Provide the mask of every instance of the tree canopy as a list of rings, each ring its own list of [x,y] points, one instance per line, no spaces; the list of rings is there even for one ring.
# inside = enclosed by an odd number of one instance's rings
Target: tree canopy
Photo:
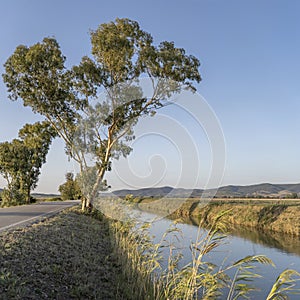
[[[74,174],[70,172],[67,172],[65,178],[66,178],[66,182],[63,184],[59,186],[59,191],[61,194],[62,201],[63,200],[74,200],[79,199],[82,197],[80,187],[76,179],[75,177],[74,179]]]
[[[36,187],[39,178],[41,167],[46,161],[46,156],[53,138],[56,136],[56,133],[47,121],[31,124],[26,124],[19,132],[19,139],[15,139],[10,142],[6,142],[0,143],[0,174],[4,177],[7,182],[7,187],[2,197],[7,204],[14,202],[19,203],[30,203],[30,191]]]
[[[81,173],[90,172],[91,168],[96,171],[95,181],[90,192],[86,198],[83,207],[89,206],[97,195],[99,187],[105,188],[104,174],[111,169],[111,160],[119,158],[122,154],[125,158],[131,150],[127,143],[134,138],[133,127],[142,115],[153,115],[157,109],[165,105],[166,101],[173,95],[184,89],[196,90],[194,83],[200,81],[199,67],[200,63],[196,57],[186,54],[184,49],[175,47],[174,43],[165,41],[156,46],[151,35],[141,29],[137,22],[127,19],[117,19],[113,22],[102,24],[95,30],[90,32],[92,48],[91,57],[86,56],[82,58],[80,64],[69,69],[65,65],[65,58],[60,49],[58,42],[53,38],[46,38],[41,42],[29,47],[22,45],[17,47],[15,51],[8,59],[5,64],[5,72],[3,76],[11,100],[22,99],[24,105],[31,107],[34,112],[43,115],[65,142],[67,154],[79,163]],[[148,96],[144,94],[139,84],[139,80],[146,76],[150,79],[152,87],[152,95]],[[104,98],[99,98],[101,91],[105,94]]]

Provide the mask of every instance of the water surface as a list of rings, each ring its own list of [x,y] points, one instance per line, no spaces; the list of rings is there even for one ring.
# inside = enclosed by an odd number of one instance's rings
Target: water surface
[[[255,272],[263,276],[253,281],[253,284],[261,291],[251,292],[251,299],[256,300],[265,299],[277,277],[280,273],[286,269],[293,269],[300,272],[300,243],[299,238],[295,238],[284,235],[273,234],[273,235],[253,230],[239,228],[235,228],[222,245],[212,252],[207,255],[206,260],[214,263],[218,265],[228,265],[248,255],[265,255],[275,263],[276,267],[265,265],[257,265]],[[176,242],[181,249],[183,256],[182,265],[187,264],[191,259],[191,252],[189,248],[190,242],[195,242],[199,233],[198,227],[192,224],[182,223],[178,223],[177,227],[181,230],[182,234],[177,234],[180,238],[180,242]],[[160,241],[163,234],[174,222],[168,219],[159,219],[152,224],[151,232],[155,237],[155,242]],[[154,214],[143,213],[145,220],[149,220],[155,218]],[[300,300],[300,295],[289,295],[291,300]],[[165,249],[164,254],[166,258],[169,252]],[[205,232],[205,229],[200,229],[201,233]],[[296,285],[300,290],[300,282]],[[226,300],[226,295],[221,298]]]

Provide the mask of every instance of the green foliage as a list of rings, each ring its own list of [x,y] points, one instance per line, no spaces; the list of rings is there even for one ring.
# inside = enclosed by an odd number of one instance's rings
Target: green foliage
[[[0,173],[7,182],[7,188],[2,197],[3,198],[2,205],[6,205],[21,204],[25,202],[30,203],[30,191],[36,187],[42,166],[46,161],[46,156],[53,138],[55,137],[55,132],[49,124],[50,123],[46,122],[38,122],[34,124],[26,124],[19,132],[19,139],[14,139],[13,141],[0,143]]]
[[[66,176],[66,182],[63,184],[59,186],[59,191],[61,194],[62,201],[63,200],[73,200],[80,199],[82,196],[81,190],[77,180],[75,179],[74,178],[74,174],[72,173],[67,173]]]
[[[23,191],[21,191],[17,188],[15,186],[11,186],[10,189],[8,189],[4,188],[1,195],[2,200],[1,205],[2,207],[19,205],[24,204],[25,204],[25,201],[26,195],[24,195]]]
[[[44,115],[49,115],[56,119],[63,119],[63,122],[71,123],[74,119],[74,112],[72,109],[73,101],[75,97],[71,90],[70,74],[64,68],[65,59],[60,50],[57,41],[53,38],[45,38],[42,42],[29,47],[22,45],[18,46],[13,54],[6,62],[4,66],[6,72],[3,77],[8,89],[10,99],[15,100],[21,98],[25,106],[30,106],[34,112]]]
[[[138,203],[142,200],[141,197],[135,197],[131,194],[127,194],[124,199],[126,201],[130,203]]]
[[[186,54],[184,49],[175,47],[173,42],[161,42],[157,47],[153,43],[152,35],[142,30],[137,22],[127,19],[116,19],[116,21],[101,25],[91,33],[92,57],[83,57],[81,63],[69,70],[65,66],[65,59],[55,38],[45,38],[42,42],[29,47],[20,45],[5,63],[5,71],[3,78],[8,89],[10,100],[22,99],[25,106],[30,106],[32,110],[44,116],[50,123],[59,135],[65,142],[67,154],[78,162],[82,173],[89,173],[92,166],[96,168],[96,178],[93,185],[88,185],[93,189],[86,194],[88,206],[97,195],[100,186],[104,186],[104,176],[106,172],[111,170],[111,161],[122,156],[126,157],[132,149],[128,146],[128,142],[134,139],[133,127],[141,115],[153,115],[158,108],[162,107],[173,94],[178,93],[183,89],[195,90],[194,82],[199,82],[201,78],[198,69],[200,64],[197,58]],[[138,84],[139,79],[145,75],[149,76],[152,83],[153,93],[150,97],[146,97]],[[102,90],[106,92],[106,97],[95,105],[91,104]],[[93,165],[88,165],[86,156],[93,159]]]

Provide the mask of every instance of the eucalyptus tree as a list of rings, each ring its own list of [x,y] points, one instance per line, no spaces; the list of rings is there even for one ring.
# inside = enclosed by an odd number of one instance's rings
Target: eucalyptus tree
[[[29,202],[30,200],[30,191],[35,188],[36,188],[41,170],[42,165],[46,162],[46,157],[49,151],[52,140],[57,136],[56,132],[50,124],[46,121],[42,122],[38,122],[33,124],[26,124],[23,128],[19,130],[19,138],[21,142],[22,142],[27,154],[27,160],[22,162],[24,166],[21,173],[22,175],[21,180],[22,184],[22,188],[26,193],[26,201]]]
[[[24,164],[27,160],[28,152],[23,143],[19,140],[16,139],[11,142],[4,142],[0,143],[0,173],[7,182],[7,187],[3,189],[2,196],[2,205],[6,206],[20,204],[25,203],[25,197],[24,192],[21,188],[21,171],[25,168]]]
[[[162,107],[171,96],[185,89],[196,90],[194,83],[200,82],[199,62],[196,57],[186,54],[184,49],[175,47],[174,43],[165,41],[155,46],[152,36],[140,28],[137,22],[127,19],[117,19],[113,22],[102,24],[95,30],[90,32],[92,48],[91,55],[83,57],[79,65],[67,70],[65,64],[66,57],[62,54],[58,42],[53,38],[46,38],[41,42],[29,47],[22,45],[17,47],[14,53],[10,56],[5,64],[4,80],[8,89],[10,99],[15,100],[20,98],[25,106],[30,106],[34,112],[41,114],[48,120],[59,135],[65,142],[67,154],[80,164],[80,176],[88,189],[83,202],[83,209],[90,206],[97,195],[98,191],[107,187],[104,177],[106,172],[110,170],[112,159],[118,159],[122,154],[125,158],[131,150],[127,143],[134,138],[133,127],[142,115],[153,115],[158,108]],[[152,91],[151,96],[145,96],[139,84],[139,80],[145,76],[151,79]],[[102,91],[106,95],[99,101],[99,95]]]
[[[7,182],[7,186],[2,197],[7,204],[13,203],[17,204],[30,202],[30,193],[37,185],[42,165],[46,162],[46,157],[52,140],[56,135],[56,133],[48,122],[38,122],[34,124],[26,124],[19,132],[19,138],[15,139],[10,142],[6,142],[0,143],[0,173]]]

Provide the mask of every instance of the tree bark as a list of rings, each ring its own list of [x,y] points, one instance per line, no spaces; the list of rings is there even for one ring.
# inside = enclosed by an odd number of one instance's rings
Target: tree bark
[[[82,197],[81,202],[81,207],[82,211],[85,211],[86,205],[86,198],[84,197]]]
[[[30,193],[30,189],[27,189],[27,193],[26,197],[27,199],[26,200],[27,204],[30,204],[30,198],[31,200]]]
[[[85,197],[82,197],[81,202],[81,207],[82,211],[87,211],[92,209],[93,207],[92,203],[89,198]]]
[[[94,184],[91,192],[89,196],[87,197],[83,197],[82,202],[82,211],[86,211],[88,209],[92,209],[93,205],[93,203],[97,195],[99,186],[103,179],[105,172],[105,168],[101,168],[97,176],[96,182]]]

